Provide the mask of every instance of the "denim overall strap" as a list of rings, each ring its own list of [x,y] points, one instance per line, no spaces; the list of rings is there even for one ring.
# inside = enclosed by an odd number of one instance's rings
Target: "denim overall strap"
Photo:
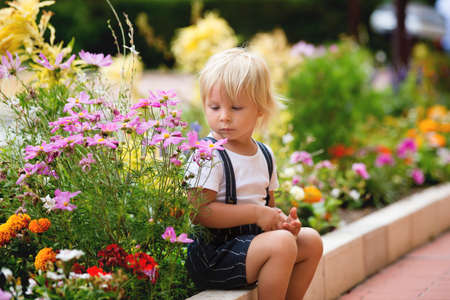
[[[228,155],[225,150],[218,150],[218,152],[220,156],[223,163],[225,180],[226,182],[226,189],[225,202],[228,204],[236,204],[237,202],[235,177],[232,164],[230,159]],[[207,139],[213,142],[214,143],[218,141],[212,137],[205,137],[205,139]]]
[[[257,143],[263,154],[266,160],[268,166],[269,178],[269,185],[270,183],[273,171],[273,162],[272,157],[269,151],[266,146],[262,143],[257,141]],[[270,199],[269,190],[269,186],[267,186],[266,189],[266,206],[270,205],[269,204]]]

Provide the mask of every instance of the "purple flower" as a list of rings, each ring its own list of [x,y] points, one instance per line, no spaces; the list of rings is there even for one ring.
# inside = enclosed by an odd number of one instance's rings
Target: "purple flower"
[[[0,77],[9,77],[9,75],[13,75],[18,74],[16,73],[25,69],[25,68],[21,66],[21,62],[16,52],[15,57],[15,61],[12,55],[9,51],[6,51],[7,55],[7,57],[5,56],[1,56],[2,65],[0,66],[1,72],[4,75]]]
[[[6,291],[4,291],[0,289],[0,300],[10,300],[12,297],[11,293],[10,293]]]
[[[381,167],[385,165],[392,165],[394,164],[394,160],[391,154],[389,153],[382,153],[378,155],[375,161],[375,166],[377,167]]]
[[[333,164],[328,160],[324,160],[316,164],[315,169],[322,169],[320,168],[332,169],[334,168]]]
[[[418,185],[422,185],[424,183],[425,179],[425,177],[423,173],[420,169],[417,168],[413,170],[412,169],[411,176],[416,184]]]
[[[296,151],[291,155],[290,160],[290,162],[294,164],[298,163],[299,162],[303,163],[309,166],[312,166],[313,164],[312,156],[307,152],[303,151]]]
[[[55,192],[55,198],[54,196],[55,206],[54,205],[53,209],[67,210],[70,211],[75,210],[76,206],[70,203],[71,198],[72,198],[81,193],[81,191],[73,192],[74,193],[68,192],[62,192],[58,189],[56,189]]]
[[[112,139],[104,138],[98,134],[97,133],[94,137],[90,137],[86,138],[87,145],[89,146],[100,145],[104,145],[109,147],[113,149],[117,148],[118,142],[118,141]]]
[[[90,100],[90,98],[88,94],[85,92],[83,91],[79,93],[78,97],[74,98],[71,97],[67,99],[67,103],[68,102],[64,107],[63,111],[66,112],[71,111],[73,107],[76,107],[80,109],[82,108],[81,104],[92,104],[97,102],[94,100]]]
[[[301,41],[292,46],[291,50],[291,54],[295,56],[302,56],[309,57],[314,55],[316,50],[314,45],[306,43],[307,42]]]
[[[188,238],[186,233],[181,233],[177,238],[175,231],[173,227],[167,227],[165,231],[162,236],[163,239],[166,240],[170,241],[172,243],[178,242],[181,243],[191,243],[194,241],[193,240]]]
[[[93,154],[88,152],[87,157],[83,157],[80,161],[79,164],[84,172],[90,171],[92,162],[93,163],[96,163],[96,161],[93,157]]]
[[[414,139],[410,138],[406,138],[400,143],[397,149],[397,156],[400,158],[406,158],[409,154],[413,154],[417,151],[417,147],[415,143]]]
[[[110,55],[104,56],[104,54],[103,53],[95,54],[81,50],[79,53],[80,58],[84,61],[89,64],[98,66],[99,67],[104,67],[108,66],[112,64],[112,59]]]
[[[109,134],[118,130],[122,127],[122,124],[114,122],[107,122],[109,123],[101,124],[97,124],[98,128],[101,129],[102,133]]]
[[[37,62],[46,68],[50,70],[54,70],[58,68],[62,69],[66,69],[69,68],[76,56],[72,55],[66,62],[62,63],[63,57],[64,56],[63,52],[60,52],[57,56],[53,65],[51,65],[46,57],[43,53],[40,53],[39,56],[42,59],[37,59]]]
[[[177,145],[177,144],[181,143],[185,139],[179,131],[169,132],[167,130],[163,129],[161,133],[159,134],[154,135],[152,139],[148,144],[150,145],[154,145],[160,142],[163,142],[163,147],[166,148],[171,144]]]
[[[187,138],[188,142],[181,145],[180,148],[182,151],[186,151],[190,150],[194,148],[198,145],[199,141],[198,140],[198,133],[195,131],[191,131],[187,133]]]
[[[364,179],[366,180],[370,178],[370,176],[367,171],[364,163],[355,163],[352,165],[352,169],[353,171]]]
[[[172,243],[174,243],[176,240],[176,235],[175,231],[173,227],[167,227],[165,231],[162,235],[162,237],[164,240],[168,240]]]

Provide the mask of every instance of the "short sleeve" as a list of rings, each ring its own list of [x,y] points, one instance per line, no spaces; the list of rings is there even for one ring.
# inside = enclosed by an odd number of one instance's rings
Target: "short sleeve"
[[[188,186],[192,188],[198,187],[215,191],[219,193],[219,186],[223,179],[223,167],[222,162],[217,153],[216,152],[212,159],[208,161],[204,161],[200,167],[197,162],[193,161],[193,154],[188,160],[186,171],[186,176],[190,178],[187,181]]]

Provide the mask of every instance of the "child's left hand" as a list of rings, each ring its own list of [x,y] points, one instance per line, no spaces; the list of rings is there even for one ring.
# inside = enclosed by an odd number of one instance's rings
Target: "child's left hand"
[[[301,229],[302,224],[298,218],[297,212],[297,208],[296,207],[292,207],[288,215],[283,223],[282,222],[281,228],[289,231],[295,236],[297,236]]]

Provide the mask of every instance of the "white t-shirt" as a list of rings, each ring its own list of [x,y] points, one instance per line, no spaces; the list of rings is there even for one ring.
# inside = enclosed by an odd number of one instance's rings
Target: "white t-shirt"
[[[226,149],[226,151],[231,161],[234,172],[236,184],[237,204],[254,204],[265,205],[266,189],[269,186],[269,191],[273,191],[279,187],[275,162],[272,150],[267,146],[272,157],[273,165],[273,173],[269,184],[268,166],[263,153],[258,145],[257,153],[249,156],[236,153]],[[189,179],[187,183],[191,187],[199,187],[215,191],[217,192],[216,201],[225,202],[226,184],[223,168],[223,163],[219,154],[215,150],[214,155],[212,160],[204,164],[199,174],[199,166],[194,162],[190,161],[186,174],[193,173],[196,177]]]

